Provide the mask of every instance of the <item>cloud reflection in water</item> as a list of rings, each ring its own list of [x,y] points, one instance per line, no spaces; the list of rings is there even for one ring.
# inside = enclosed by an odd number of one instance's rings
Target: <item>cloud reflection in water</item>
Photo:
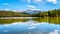
[[[37,23],[34,21],[30,21],[32,20],[25,22],[17,22],[9,24],[6,24],[0,25],[0,34],[6,34],[4,33],[9,34],[9,33],[12,34],[59,34],[60,32],[59,33],[60,29],[60,25],[50,24],[47,22]]]

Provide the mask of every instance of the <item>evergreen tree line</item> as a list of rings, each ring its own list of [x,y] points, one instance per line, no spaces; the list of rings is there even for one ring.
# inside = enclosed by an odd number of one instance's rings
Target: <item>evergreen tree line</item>
[[[29,14],[25,12],[19,13],[19,12],[7,11],[0,11],[0,17],[60,17],[60,9],[55,10],[57,9],[53,10],[45,11],[41,11],[35,14]]]

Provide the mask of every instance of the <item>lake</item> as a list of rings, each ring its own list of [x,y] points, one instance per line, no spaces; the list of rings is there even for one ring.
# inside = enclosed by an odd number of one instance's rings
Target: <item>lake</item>
[[[0,34],[60,34],[60,16],[59,18],[55,17],[39,17],[41,18],[37,18],[25,19],[0,19]]]

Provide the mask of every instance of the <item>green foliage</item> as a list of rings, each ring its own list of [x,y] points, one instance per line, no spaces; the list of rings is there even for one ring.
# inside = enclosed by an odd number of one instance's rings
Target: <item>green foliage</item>
[[[25,12],[20,12],[22,13],[10,11],[0,11],[0,17],[59,17],[60,15],[60,9],[55,10],[57,9],[53,10],[45,11],[43,11],[38,12],[37,10],[38,13],[34,14],[29,14]]]
[[[59,17],[60,15],[60,9],[56,10],[48,11],[48,16],[51,17]]]
[[[40,17],[59,17],[60,15],[60,9],[56,10],[53,10],[41,12],[34,16],[38,16],[37,15]]]
[[[10,11],[0,11],[0,17],[24,17],[29,15],[25,13],[21,13]]]

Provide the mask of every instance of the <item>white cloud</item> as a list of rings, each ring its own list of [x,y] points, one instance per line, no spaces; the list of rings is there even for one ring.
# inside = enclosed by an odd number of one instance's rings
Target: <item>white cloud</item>
[[[27,28],[29,29],[33,29],[37,27],[33,26],[31,27]]]
[[[52,2],[53,4],[57,4],[57,0],[47,0],[48,2]]]
[[[33,1],[37,3],[42,2],[42,0],[35,0]]]
[[[9,11],[11,9],[5,9],[3,10]]]
[[[46,0],[49,2],[56,2],[58,0]]]
[[[8,27],[10,25],[8,24],[4,24],[4,27]]]
[[[60,34],[58,32],[60,31],[58,30],[53,30],[55,31],[48,33],[51,34]]]
[[[28,8],[37,8],[35,6],[29,5],[28,4]]]
[[[29,4],[30,3],[32,2],[35,3],[39,3],[43,1],[41,0],[27,0]]]
[[[36,6],[28,5],[28,9],[33,10],[40,10],[36,8]]]
[[[31,0],[27,0],[29,4],[31,1]]]
[[[11,4],[6,3],[2,4],[5,5],[7,6]]]
[[[53,2],[53,4],[57,4],[57,2]]]
[[[48,1],[44,0],[46,1],[42,0],[27,0],[28,3],[34,2],[32,3],[43,3],[50,2],[54,4],[57,4],[58,3],[57,0],[46,0]]]

